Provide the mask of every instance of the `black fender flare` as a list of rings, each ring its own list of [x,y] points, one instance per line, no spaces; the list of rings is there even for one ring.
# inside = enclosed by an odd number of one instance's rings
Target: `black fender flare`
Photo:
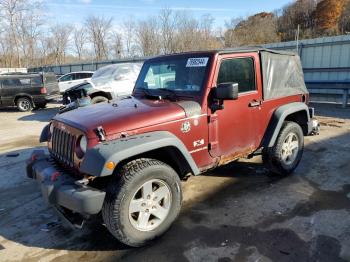
[[[93,176],[102,177],[112,175],[114,171],[106,168],[105,163],[112,161],[117,165],[124,160],[125,160],[134,156],[149,152],[158,149],[168,147],[175,147],[182,155],[191,169],[191,170],[194,175],[198,175],[200,171],[184,144],[176,136],[169,132],[165,131],[154,131],[156,132],[151,132],[119,139],[112,141],[101,143],[90,149],[88,149],[80,166],[80,171]]]
[[[33,106],[34,106],[34,103],[33,96],[26,93],[17,93],[14,98],[13,101],[14,105],[16,105],[17,100],[22,97],[26,97],[30,99]]]
[[[42,129],[41,134],[39,140],[40,143],[44,142],[48,142],[49,136],[49,132],[50,124],[48,124]]]
[[[304,103],[300,102],[295,102],[288,104],[278,107],[273,114],[263,139],[262,147],[266,148],[273,147],[276,141],[277,137],[280,132],[283,123],[288,116],[294,113],[305,111],[307,118],[307,122],[310,122],[310,115],[308,106]]]

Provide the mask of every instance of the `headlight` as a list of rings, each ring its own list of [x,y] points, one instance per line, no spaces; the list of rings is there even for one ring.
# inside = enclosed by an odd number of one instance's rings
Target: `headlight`
[[[80,136],[77,142],[76,151],[77,156],[80,158],[81,158],[85,155],[87,148],[87,140],[86,136],[82,135],[83,136]]]
[[[53,134],[54,126],[53,128],[53,123],[50,123],[49,130],[51,136]]]

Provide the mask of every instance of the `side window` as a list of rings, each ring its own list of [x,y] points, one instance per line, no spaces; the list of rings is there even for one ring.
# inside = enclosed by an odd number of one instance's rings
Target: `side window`
[[[19,79],[19,80],[22,86],[23,85],[30,85],[31,81],[31,79],[29,78],[23,78]]]
[[[239,91],[240,93],[252,91],[256,90],[254,62],[253,58],[237,58],[233,59],[227,59],[222,61],[220,67],[217,82],[217,84],[230,82],[234,83],[238,83],[239,87]]]
[[[60,81],[63,82],[68,81],[72,81],[73,79],[73,74],[68,74],[70,75],[66,75],[60,78]]]
[[[4,79],[3,82],[2,81],[4,87],[20,87],[22,85],[19,79],[17,78],[10,78],[8,79]]]
[[[35,76],[35,77],[31,79],[31,84],[35,86],[36,85],[41,85],[42,83],[42,77],[40,76]]]

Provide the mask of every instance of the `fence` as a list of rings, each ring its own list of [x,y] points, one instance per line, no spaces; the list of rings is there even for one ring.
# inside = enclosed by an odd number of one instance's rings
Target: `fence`
[[[350,76],[350,35],[345,35],[343,36],[329,37],[305,40],[300,40],[298,47],[296,41],[268,44],[264,46],[268,48],[298,52],[301,58],[306,83],[311,95],[311,99],[314,101],[338,102],[344,103],[348,101],[348,92],[343,89],[344,86],[349,86]],[[341,84],[342,88],[338,88]]]
[[[66,74],[71,72],[84,71],[95,71],[99,68],[110,64],[122,63],[133,62],[142,62],[148,58],[146,57],[142,57],[144,58],[121,59],[116,60],[96,61],[87,62],[81,63],[77,63],[58,65],[44,66],[42,67],[28,68],[28,72],[53,72],[57,75],[61,75]]]
[[[296,41],[267,44],[265,47],[274,49],[294,51],[299,53],[302,63],[306,82],[311,94],[312,101],[343,102],[344,90],[337,88],[337,83],[341,84],[345,81],[350,81],[350,35],[343,35],[345,36],[328,37],[313,39],[299,41],[298,48]],[[115,63],[133,62],[143,61],[148,58],[137,58],[135,59],[129,59],[113,60],[97,62],[71,64],[50,66],[34,68],[30,68],[27,70],[31,72],[46,71],[51,71],[57,74],[65,74],[74,71],[94,71],[102,66]]]

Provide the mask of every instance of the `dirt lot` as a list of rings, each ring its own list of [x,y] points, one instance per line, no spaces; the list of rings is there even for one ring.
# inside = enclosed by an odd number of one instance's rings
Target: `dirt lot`
[[[219,169],[204,176],[193,177],[184,183],[184,205],[180,217],[168,232],[151,246],[136,249],[124,246],[113,239],[104,226],[88,223],[83,230],[75,231],[66,230],[59,224],[53,223],[54,227],[50,228],[47,223],[56,222],[56,217],[50,208],[44,205],[36,184],[25,176],[25,161],[34,147],[42,146],[37,141],[42,128],[58,108],[51,104],[49,109],[20,114],[14,110],[0,110],[0,261],[102,261],[114,261],[122,258],[126,261],[301,261],[350,261],[350,109],[345,110],[333,105],[316,105],[322,126],[321,135],[307,138],[303,159],[295,174],[289,177],[279,178],[270,176],[260,163],[260,158],[235,163]]]

